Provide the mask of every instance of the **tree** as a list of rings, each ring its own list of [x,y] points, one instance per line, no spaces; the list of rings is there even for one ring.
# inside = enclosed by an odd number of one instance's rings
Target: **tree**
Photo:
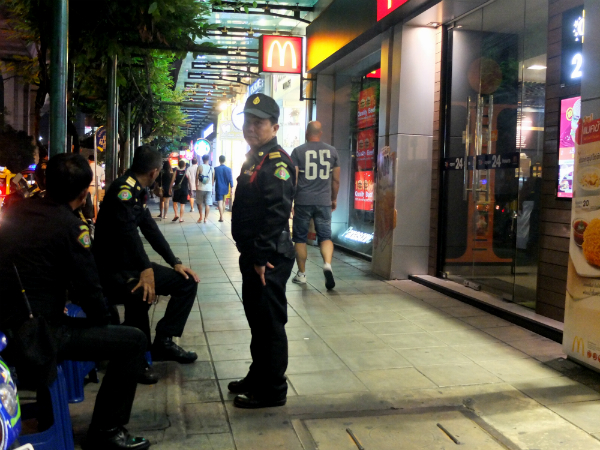
[[[8,168],[11,172],[16,173],[23,171],[34,162],[34,156],[35,146],[32,137],[27,135],[25,131],[17,131],[7,125],[0,129],[0,165]]]
[[[161,101],[178,102],[183,95],[173,90],[173,81],[169,77],[169,71],[174,60],[185,56],[190,48],[198,52],[211,45],[196,46],[194,42],[216,26],[206,23],[211,10],[212,1],[183,0],[132,0],[125,2],[117,0],[100,0],[95,2],[93,13],[86,2],[71,1],[69,11],[69,78],[72,82],[69,95],[70,117],[79,109],[92,114],[101,120],[106,117],[107,73],[109,58],[117,57],[119,62],[117,81],[120,91],[120,124],[124,123],[126,104],[131,103],[134,129],[142,124],[144,137],[150,138],[164,132],[175,137],[179,132],[179,126],[185,124],[185,116],[177,106],[161,106]],[[39,112],[49,91],[51,72],[48,62],[48,55],[51,36],[50,22],[52,0],[4,0],[13,37],[35,45],[36,58],[20,58],[13,66],[29,83],[39,86],[36,101],[36,118]],[[124,129],[120,129],[120,139],[123,144]]]

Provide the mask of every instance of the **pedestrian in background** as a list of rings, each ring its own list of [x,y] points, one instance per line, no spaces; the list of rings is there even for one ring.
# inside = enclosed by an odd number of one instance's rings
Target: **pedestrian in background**
[[[197,186],[197,193],[200,197],[197,199],[199,215],[198,223],[202,222],[206,223],[210,211],[210,207],[213,203],[212,195],[214,180],[214,172],[212,167],[208,164],[209,160],[209,155],[203,155],[202,159],[203,163],[198,169]],[[204,206],[204,220],[203,217],[203,204]]]
[[[250,349],[252,360],[248,373],[244,379],[230,382],[228,388],[230,392],[238,394],[234,400],[234,406],[242,408],[258,408],[284,405],[286,401],[287,385],[285,374],[288,363],[288,343],[285,328],[287,321],[286,285],[293,269],[295,253],[289,233],[289,222],[295,186],[296,171],[291,159],[277,143],[278,120],[280,113],[279,107],[273,98],[262,94],[254,94],[247,99],[244,109],[243,135],[250,148],[238,178],[232,213],[232,235],[240,252],[239,264],[242,277],[242,297],[244,309],[251,331]]]
[[[169,161],[167,159],[163,164],[161,171],[156,181],[159,185],[160,193],[159,213],[158,218],[164,218],[166,219],[168,211],[171,196],[170,187],[172,179],[172,169]]]
[[[179,219],[179,223],[184,222],[183,215],[184,217],[185,204],[187,204],[191,185],[192,185],[192,181],[190,180],[189,173],[184,160],[179,160],[178,165],[178,169],[172,174],[171,190],[173,197],[173,201],[175,216],[172,221],[174,222]],[[179,216],[178,213],[178,208],[179,210]]]
[[[198,174],[198,161],[196,158],[192,158],[191,166],[188,169],[190,184],[190,193],[189,198],[191,209],[190,207],[190,212],[194,212],[194,204],[196,196],[196,192],[197,186],[196,181]]]
[[[88,156],[88,160],[93,176],[89,191],[91,199],[93,203],[91,204],[95,205],[95,200],[98,190],[101,190],[103,185],[105,181],[105,170],[100,165],[96,164],[95,160],[95,156],[92,154]]]
[[[224,206],[224,196],[228,195],[230,188],[233,192],[233,182],[231,169],[225,165],[226,158],[223,154],[219,158],[220,165],[214,169],[215,175],[215,191],[217,199],[219,213],[220,215],[219,222],[223,222]]]
[[[321,141],[322,133],[322,124],[317,121],[313,121],[308,124],[306,132],[306,143],[294,149],[291,156],[296,166],[297,178],[297,189],[294,203],[293,226],[293,238],[297,254],[298,271],[292,282],[302,284],[306,283],[305,267],[307,258],[307,238],[310,220],[313,219],[323,261],[323,269],[326,289],[331,290],[336,286],[331,265],[334,248],[331,238],[331,213],[336,209],[340,178],[339,156],[335,148]]]

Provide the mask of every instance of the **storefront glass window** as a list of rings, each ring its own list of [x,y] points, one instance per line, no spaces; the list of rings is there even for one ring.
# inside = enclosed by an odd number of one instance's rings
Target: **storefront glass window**
[[[348,228],[333,240],[345,247],[366,255],[372,255],[374,226],[374,188],[377,152],[380,83],[378,70],[374,70],[352,83],[350,115],[351,143],[352,158],[351,185],[354,193],[350,197]]]
[[[441,234],[444,256],[444,275],[460,283],[467,281],[473,286],[528,307],[535,307],[539,243],[545,102],[548,0],[498,0],[462,19],[448,32],[448,85],[443,180],[443,230]]]

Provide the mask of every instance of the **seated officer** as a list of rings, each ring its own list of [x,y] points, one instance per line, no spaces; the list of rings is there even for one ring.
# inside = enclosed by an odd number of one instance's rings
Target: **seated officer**
[[[147,208],[148,188],[156,179],[162,166],[162,155],[145,145],[136,149],[131,169],[112,183],[105,196],[97,219],[93,251],[99,270],[102,284],[110,302],[114,304],[124,303],[125,309],[125,319],[124,324],[138,328],[144,332],[154,361],[176,361],[183,364],[195,362],[197,353],[185,351],[173,342],[172,336],[181,336],[196,296],[198,276],[175,256]],[[157,323],[155,343],[151,346],[150,327],[148,311],[157,294],[171,296],[164,317]],[[138,228],[153,248],[173,269],[151,262],[144,249]],[[150,384],[158,380],[155,373],[146,367],[145,375],[139,382]]]
[[[88,436],[89,449],[146,449],[151,445],[144,439],[130,436],[124,427],[129,420],[146,343],[143,333],[134,328],[108,325],[108,314],[94,259],[90,250],[90,238],[88,229],[72,212],[84,203],[92,176],[88,163],[82,156],[73,154],[59,154],[48,162],[46,173],[46,195],[20,202],[5,213],[0,230],[0,285],[3,291],[0,297],[0,327],[9,337],[8,346],[3,356],[16,365],[23,378],[31,379],[39,386],[50,385],[56,376],[56,360],[110,360],[97,397]],[[80,304],[88,317],[84,319],[66,317],[64,313],[67,291],[70,298]],[[28,327],[35,327],[35,339],[23,332]],[[34,317],[29,319],[27,298]],[[32,348],[39,350],[32,356]]]

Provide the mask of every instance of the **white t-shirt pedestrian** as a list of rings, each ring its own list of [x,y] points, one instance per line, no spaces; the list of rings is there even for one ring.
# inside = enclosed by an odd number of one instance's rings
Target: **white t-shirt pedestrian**
[[[91,162],[90,167],[92,171],[93,176],[92,180],[90,184],[90,187],[95,187],[96,185],[96,178],[97,178],[100,185],[101,186],[102,186],[102,182],[105,181],[105,170],[99,165],[97,165],[97,167],[95,162]],[[96,170],[95,174],[94,170]]]
[[[213,184],[214,172],[213,168],[209,165],[205,164],[202,164],[202,176],[209,176],[208,180],[206,184],[203,184],[201,180],[199,179],[198,184],[200,191],[207,191],[212,192],[213,188]],[[200,174],[198,174],[198,178],[200,179]]]
[[[188,168],[188,172],[190,179],[191,181],[192,179],[192,186],[190,186],[191,191],[196,191],[196,186],[195,181],[197,177],[198,171],[198,164],[193,164]]]

